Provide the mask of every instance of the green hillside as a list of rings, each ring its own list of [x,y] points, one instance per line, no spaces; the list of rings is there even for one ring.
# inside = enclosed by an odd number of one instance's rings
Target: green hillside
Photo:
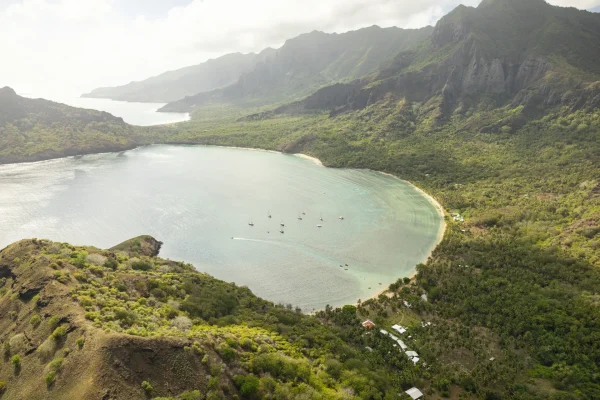
[[[167,127],[145,128],[132,126],[106,112],[77,108],[42,99],[29,99],[17,95],[13,89],[7,87],[0,89],[0,163],[27,162],[83,154],[126,150],[145,144],[149,144],[163,136],[171,128]]]
[[[597,339],[600,334],[600,258],[598,254],[600,239],[600,108],[596,58],[600,47],[598,15],[583,11],[554,7],[537,0],[496,0],[483,2],[478,8],[459,7],[438,23],[431,38],[401,54],[378,73],[360,81],[327,87],[296,103],[240,118],[240,109],[224,116],[219,106],[206,107],[169,142],[229,145],[263,148],[314,155],[331,167],[368,168],[388,172],[409,180],[436,197],[446,209],[449,227],[445,239],[426,265],[419,266],[415,285],[392,285],[393,293],[362,303],[357,312],[387,328],[401,320],[406,300],[423,320],[432,320],[435,327],[417,330],[415,347],[428,366],[418,371],[428,395],[435,397],[502,399],[594,399],[600,397],[600,356]]]
[[[6,399],[119,399],[174,398],[188,400],[219,399],[398,399],[397,392],[417,381],[416,369],[404,355],[380,336],[360,337],[363,330],[354,307],[345,307],[337,319],[351,325],[343,330],[304,315],[290,306],[276,305],[258,298],[248,290],[195,271],[191,265],[145,255],[144,248],[155,246],[156,240],[147,236],[128,241],[109,251],[36,239],[20,241],[0,251],[0,313],[0,335],[4,360],[0,365],[0,394]]]

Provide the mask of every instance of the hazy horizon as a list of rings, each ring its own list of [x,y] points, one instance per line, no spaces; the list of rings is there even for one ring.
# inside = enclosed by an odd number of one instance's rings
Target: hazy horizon
[[[434,24],[444,15],[460,3],[470,6],[477,6],[481,0],[425,0],[418,2],[403,0],[318,0],[292,1],[260,0],[250,3],[237,0],[175,0],[153,1],[131,0],[89,0],[85,2],[74,0],[0,0],[0,50],[5,56],[0,67],[0,87],[11,86],[19,93],[35,97],[55,98],[78,95],[101,86],[115,86],[144,79],[167,71],[201,63],[209,59],[235,52],[258,52],[268,47],[280,47],[286,39],[315,30],[339,33],[375,25],[385,27],[418,28]],[[598,0],[550,0],[550,4],[588,9],[598,6]]]

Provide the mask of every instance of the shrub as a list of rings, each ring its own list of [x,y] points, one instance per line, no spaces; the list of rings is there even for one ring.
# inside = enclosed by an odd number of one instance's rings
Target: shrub
[[[251,396],[257,392],[259,387],[259,382],[260,384],[259,378],[252,374],[245,376],[239,376],[235,377],[235,382],[239,389],[241,394],[244,396]]]
[[[152,264],[146,261],[137,261],[132,263],[132,270],[147,271],[148,271],[152,269]]]
[[[91,254],[86,257],[86,261],[91,264],[98,266],[102,266],[107,262],[107,258],[99,254],[93,253],[95,254]]]
[[[236,358],[236,351],[232,348],[227,345],[224,345],[219,351],[219,352],[223,360],[228,363],[234,361]]]
[[[35,305],[33,306],[39,306],[39,304],[41,297],[38,293],[37,295],[33,296],[31,300],[31,303]]]
[[[110,269],[114,271],[117,269],[119,264],[118,263],[114,258],[108,258],[104,264],[103,266],[108,269]]]
[[[32,316],[30,320],[30,324],[35,328],[36,328],[40,325],[41,321],[41,317],[38,315],[36,314]]]
[[[69,282],[70,281],[70,277],[68,272],[60,271],[56,271],[54,274],[55,279],[59,282],[65,284]]]
[[[50,327],[50,329],[55,330],[53,329],[57,328],[60,322],[60,318],[56,316],[53,316],[48,319],[48,323]]]
[[[0,381],[0,395],[4,393],[6,390],[6,382],[4,381]]]
[[[45,377],[46,386],[49,388],[52,387],[55,382],[56,376],[56,372],[54,371],[50,371]]]
[[[10,357],[11,353],[11,349],[9,341],[5,341],[3,344],[3,353],[5,358],[6,358]]]
[[[20,355],[14,355],[11,359],[11,365],[12,365],[15,372],[19,372],[21,368],[21,359]]]
[[[92,306],[94,303],[92,299],[88,296],[79,296],[78,301],[79,299],[79,302],[84,308]]]
[[[79,349],[81,350],[83,348],[85,341],[84,337],[79,337],[76,341],[76,343]]]
[[[143,381],[141,384],[142,389],[143,389],[147,396],[151,396],[154,390],[151,384],[147,381]]]
[[[83,272],[78,271],[74,273],[74,276],[76,280],[82,283],[84,283],[88,282],[88,280],[87,275]]]
[[[208,388],[211,390],[216,390],[219,386],[219,378],[217,377],[211,377],[208,383]]]
[[[298,380],[299,381],[307,382],[310,376],[310,368],[308,364],[305,360],[297,360],[287,356],[277,353],[264,353],[255,357],[252,362],[252,368],[254,372],[265,373],[269,373],[274,377],[290,381]]]
[[[56,328],[51,335],[51,338],[56,341],[60,341],[66,334],[66,329],[64,326],[60,326]]]
[[[180,330],[184,331],[189,329],[192,327],[192,323],[190,319],[188,317],[184,316],[179,316],[174,319],[173,318],[172,325],[174,326]]]
[[[183,393],[179,396],[181,400],[203,400],[204,398],[203,394],[200,391],[197,390]]]
[[[59,372],[62,367],[64,360],[63,358],[56,358],[48,364],[48,370],[54,372]]]

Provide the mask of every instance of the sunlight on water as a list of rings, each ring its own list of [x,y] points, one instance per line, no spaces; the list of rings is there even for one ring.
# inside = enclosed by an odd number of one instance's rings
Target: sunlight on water
[[[395,178],[369,171],[327,169],[303,158],[275,153],[223,148],[183,146],[153,146],[121,153],[94,155],[26,164],[0,166],[0,245],[4,246],[19,239],[35,237],[108,248],[124,240],[142,234],[149,234],[165,242],[161,256],[193,263],[197,268],[223,280],[249,286],[256,294],[273,301],[293,304],[306,310],[350,303],[370,297],[397,279],[411,274],[416,264],[423,261],[436,242],[442,220],[433,205],[413,187]]]

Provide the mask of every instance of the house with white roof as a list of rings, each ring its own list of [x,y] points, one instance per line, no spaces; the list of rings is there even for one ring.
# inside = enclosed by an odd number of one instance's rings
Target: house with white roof
[[[414,400],[415,400],[419,399],[423,397],[423,393],[418,389],[415,387],[414,387],[404,392],[407,394]]]
[[[401,347],[402,351],[406,351],[407,347],[408,348],[406,344],[401,340],[397,340],[398,345]]]
[[[414,351],[406,351],[405,353],[409,358],[413,358],[418,357],[418,353]]]
[[[392,328],[400,334],[402,334],[406,333],[407,329],[399,325],[393,325]]]

